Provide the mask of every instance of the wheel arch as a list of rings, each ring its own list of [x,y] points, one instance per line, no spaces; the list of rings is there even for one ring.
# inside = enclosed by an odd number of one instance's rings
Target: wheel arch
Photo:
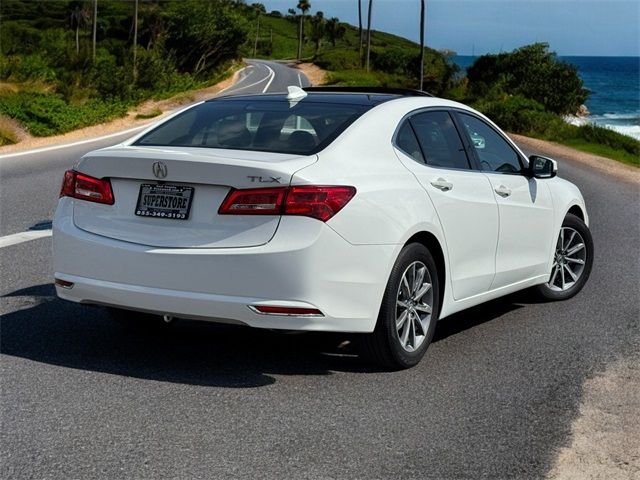
[[[443,248],[436,236],[427,231],[421,231],[414,234],[406,241],[405,246],[415,242],[424,245],[429,250],[433,257],[436,264],[439,287],[439,298],[440,310],[442,308],[446,286],[446,263]]]
[[[583,222],[586,219],[585,214],[583,210],[580,205],[576,204],[575,204],[569,208],[567,212],[567,214],[571,214],[576,216],[582,220]]]

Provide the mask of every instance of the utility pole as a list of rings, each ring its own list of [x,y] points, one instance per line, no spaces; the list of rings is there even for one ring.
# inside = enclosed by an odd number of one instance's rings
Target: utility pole
[[[93,26],[92,43],[92,59],[95,63],[96,53],[96,49],[97,27],[97,4],[98,0],[94,0]]]
[[[363,64],[363,39],[362,16],[362,0],[358,0],[358,9],[359,31],[359,56],[360,68],[362,68]]]
[[[253,56],[255,58],[257,53],[257,49],[259,36],[260,26],[260,13],[258,13],[257,22],[256,34],[255,39],[254,45]]]
[[[421,49],[420,58],[419,81],[419,90],[423,90],[424,78],[424,68],[425,46],[425,0],[421,0],[421,8],[420,31],[420,43]]]
[[[134,27],[133,50],[133,80],[135,84],[137,77],[137,44],[138,22],[138,0],[135,0],[134,15]]]
[[[369,0],[368,9],[368,14],[367,37],[366,61],[366,71],[368,72],[370,69],[370,61],[371,39],[371,32],[372,10],[372,6],[373,0]]]

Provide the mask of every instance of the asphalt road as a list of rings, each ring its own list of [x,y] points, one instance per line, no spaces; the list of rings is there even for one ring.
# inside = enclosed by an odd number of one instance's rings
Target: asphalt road
[[[583,381],[640,346],[640,252],[640,203],[638,188],[559,157],[560,174],[582,188],[590,214],[596,254],[592,276],[581,295],[562,303],[535,303],[525,294],[517,294],[445,319],[437,327],[436,338],[422,363],[409,371],[384,373],[360,361],[349,348],[337,347],[348,335],[288,335],[185,321],[157,333],[132,333],[109,321],[102,309],[57,301],[51,282],[50,237],[0,248],[1,294],[0,358],[1,382],[0,477],[5,478],[479,478],[539,478],[547,473],[557,449],[567,444],[571,423],[578,413]],[[62,174],[83,152],[122,140],[115,137],[95,143],[0,159],[1,237],[50,222]],[[257,62],[235,88],[241,91],[278,91],[297,78],[297,73],[277,64]]]

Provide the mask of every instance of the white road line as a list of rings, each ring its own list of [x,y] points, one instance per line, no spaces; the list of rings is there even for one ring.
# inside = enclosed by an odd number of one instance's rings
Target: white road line
[[[253,69],[256,68],[252,65],[247,66],[249,67],[245,67],[238,71],[238,76],[243,72],[246,70],[246,75],[237,82],[228,86],[221,90],[215,95],[218,95],[241,84],[244,81],[250,77]]]
[[[144,125],[140,126],[106,135],[102,136],[74,142],[39,148],[21,152],[0,155],[0,160],[20,156],[34,154],[49,151],[90,143],[92,143],[111,138],[123,135],[140,130],[144,128],[149,128],[149,123]]]
[[[297,74],[299,85],[302,89],[302,86],[303,88],[302,81],[300,73],[297,73]]]
[[[34,230],[8,235],[0,238],[0,248],[6,247],[37,239],[42,238],[48,237],[52,235],[52,230]]]
[[[250,84],[237,88],[229,89],[234,92],[246,89],[247,88],[257,85],[265,81],[269,78],[270,74],[269,74],[260,80]],[[263,66],[269,70],[271,70],[270,68],[265,65],[261,64],[257,65]]]
[[[270,72],[271,79],[269,81],[263,90],[262,93],[265,93],[275,78],[275,73],[271,68],[266,65],[264,65]]]

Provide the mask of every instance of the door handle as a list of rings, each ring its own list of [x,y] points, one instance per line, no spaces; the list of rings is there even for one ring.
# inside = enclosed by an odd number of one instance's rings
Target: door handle
[[[495,192],[502,197],[505,198],[511,195],[512,191],[507,187],[503,185],[500,185],[499,187],[495,189]]]
[[[432,186],[444,192],[448,191],[453,189],[453,184],[449,182],[442,178],[438,178],[437,180],[433,180],[430,182]]]

